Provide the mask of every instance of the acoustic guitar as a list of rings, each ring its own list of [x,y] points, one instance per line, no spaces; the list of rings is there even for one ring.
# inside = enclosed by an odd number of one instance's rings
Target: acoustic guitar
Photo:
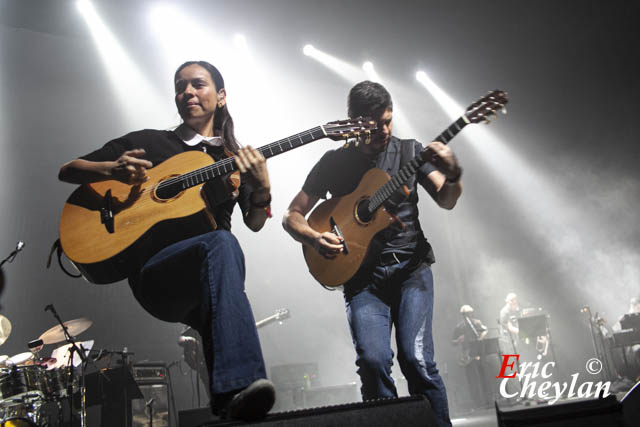
[[[157,252],[173,243],[210,231],[217,228],[210,209],[221,201],[206,200],[202,187],[208,181],[225,179],[232,185],[226,186],[231,191],[239,186],[240,177],[233,156],[216,162],[206,153],[198,151],[188,151],[174,156],[148,170],[148,180],[140,185],[129,185],[113,180],[81,185],[71,195],[65,203],[60,220],[60,243],[65,254],[89,281],[98,284],[112,283],[126,278]],[[375,122],[367,118],[360,118],[330,122],[258,148],[266,159],[326,137],[335,140],[341,140],[368,137],[376,128]],[[222,194],[221,199],[228,200],[228,194]]]
[[[428,159],[423,151],[399,170],[395,176],[391,177],[385,172],[376,168],[367,171],[354,191],[347,195],[330,199],[317,206],[308,217],[308,224],[318,232],[331,232],[343,238],[343,251],[331,259],[326,258],[313,248],[303,244],[303,253],[310,272],[319,283],[328,287],[340,286],[352,278],[368,258],[374,256],[371,243],[375,235],[390,225],[397,219],[385,203],[399,191],[403,191],[402,187]],[[505,91],[494,90],[469,106],[465,113],[433,140],[447,144],[467,125],[473,123],[488,123],[496,115],[496,111],[503,110],[508,101]]]

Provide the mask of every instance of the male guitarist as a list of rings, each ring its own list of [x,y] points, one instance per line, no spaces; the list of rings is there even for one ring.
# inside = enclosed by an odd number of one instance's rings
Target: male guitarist
[[[433,253],[422,232],[418,219],[418,196],[416,183],[420,183],[439,206],[451,210],[462,193],[461,170],[453,153],[448,146],[436,141],[429,144],[425,155],[430,159],[407,184],[403,198],[395,208],[396,222],[378,234],[375,242],[378,249],[370,260],[344,287],[347,315],[357,355],[356,363],[362,384],[361,392],[364,400],[398,396],[391,374],[393,354],[390,343],[391,327],[395,324],[399,365],[408,381],[410,394],[426,394],[442,426],[451,425],[445,388],[435,364],[432,333],[433,297],[433,280],[430,265],[434,262]],[[392,136],[392,100],[387,90],[378,83],[364,81],[352,87],[348,100],[349,117],[368,116],[378,121],[378,131],[369,142],[327,152],[311,170],[301,190],[292,201],[283,219],[283,226],[294,239],[315,249],[326,258],[338,257],[345,249],[345,243],[333,232],[319,232],[311,228],[305,218],[317,202],[329,193],[334,197],[345,196],[355,189],[365,172],[374,167],[381,169],[393,176],[400,167],[424,148],[416,140],[401,140]]]
[[[239,191],[224,192],[225,182],[217,181],[203,187],[203,192],[209,202],[216,201],[210,212],[217,225],[216,231],[211,231],[211,225],[194,236],[169,245],[151,257],[128,279],[134,295],[145,309],[162,320],[185,322],[198,331],[202,337],[209,373],[213,412],[232,418],[253,419],[263,417],[273,405],[275,397],[273,385],[267,381],[263,358],[253,315],[244,288],[245,269],[243,253],[236,239],[231,233],[231,215],[236,202],[241,207],[245,224],[253,231],[260,231],[269,215],[270,183],[264,157],[254,148],[239,148],[234,135],[233,121],[227,109],[224,81],[219,71],[206,61],[186,62],[179,67],[174,76],[176,106],[184,122],[175,131],[147,130],[133,132],[109,142],[96,151],[67,163],[60,170],[59,179],[70,183],[83,184],[114,179],[132,185],[132,192],[144,185],[148,178],[147,170],[175,155],[192,150],[201,150],[219,160],[231,152],[236,154],[237,167],[243,175]]]

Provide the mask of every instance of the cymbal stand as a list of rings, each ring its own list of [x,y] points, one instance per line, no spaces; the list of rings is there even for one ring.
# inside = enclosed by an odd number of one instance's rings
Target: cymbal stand
[[[72,420],[74,416],[73,391],[74,370],[73,363],[74,352],[77,352],[82,361],[81,366],[80,391],[81,395],[81,412],[80,417],[81,427],[86,427],[86,418],[85,395],[86,391],[85,386],[85,369],[86,365],[90,359],[86,356],[84,347],[82,345],[78,346],[73,336],[70,335],[66,326],[51,303],[45,307],[45,311],[51,311],[63,330],[66,342],[72,346],[69,349],[69,382],[67,386],[67,392],[69,401],[70,415],[70,420]]]

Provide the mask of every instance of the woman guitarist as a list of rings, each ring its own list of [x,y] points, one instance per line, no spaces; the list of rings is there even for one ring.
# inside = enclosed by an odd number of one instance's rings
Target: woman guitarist
[[[147,170],[175,155],[192,150],[205,151],[217,161],[234,153],[238,170],[242,173],[241,183],[236,191],[219,191],[223,181],[203,186],[204,198],[209,202],[211,219],[217,227],[208,229],[165,247],[143,263],[128,279],[135,296],[145,309],[162,320],[185,322],[201,333],[208,366],[214,413],[231,418],[254,419],[263,417],[272,407],[275,397],[273,385],[267,381],[263,358],[251,308],[244,290],[245,268],[242,250],[231,232],[231,215],[236,202],[240,206],[245,224],[253,231],[259,231],[270,214],[270,181],[264,157],[252,147],[240,148],[235,138],[233,122],[226,105],[226,94],[223,77],[213,65],[203,61],[183,63],[174,74],[175,102],[183,123],[172,131],[142,129],[110,141],[98,150],[64,164],[59,171],[59,180],[76,184],[84,184],[108,180],[115,180],[135,186],[142,186],[147,179]]]

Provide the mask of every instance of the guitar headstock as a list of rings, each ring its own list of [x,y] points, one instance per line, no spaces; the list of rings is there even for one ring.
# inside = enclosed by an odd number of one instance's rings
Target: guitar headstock
[[[290,318],[290,313],[288,309],[286,308],[282,308],[276,310],[273,316],[274,316],[274,320],[282,321],[288,318]]]
[[[508,102],[507,92],[499,90],[493,90],[486,95],[475,102],[468,107],[465,113],[466,118],[472,123],[484,123],[488,124],[492,119],[497,117],[497,111],[501,110],[502,114],[506,114],[506,109],[505,107]]]
[[[336,141],[353,139],[360,140],[361,138],[370,139],[371,134],[377,130],[377,122],[368,117],[358,117],[351,119],[341,120],[329,122],[322,127],[325,132],[327,137]]]

